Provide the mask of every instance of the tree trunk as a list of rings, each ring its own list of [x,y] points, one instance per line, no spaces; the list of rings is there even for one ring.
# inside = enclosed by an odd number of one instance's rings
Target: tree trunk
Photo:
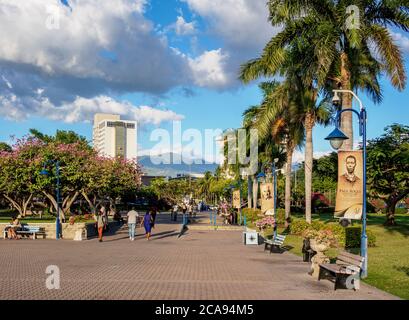
[[[285,190],[285,226],[288,227],[290,223],[291,211],[291,180],[292,164],[292,160],[294,149],[294,147],[290,145],[287,145],[286,152],[287,152],[286,169]]]
[[[252,180],[250,176],[247,177],[248,187],[248,208],[252,208]]]
[[[14,200],[10,197],[8,195],[4,194],[4,197],[8,200],[12,207],[18,211],[19,212],[19,216],[21,217],[23,213],[22,207]]]
[[[258,191],[258,184],[257,177],[255,176],[253,176],[253,207],[255,209],[257,209]]]
[[[315,122],[312,113],[307,113],[305,121],[306,136],[305,155],[305,211],[306,221],[311,224],[312,220],[312,214],[311,210],[312,202],[312,180],[313,158],[313,146],[312,133]]]
[[[44,191],[43,190],[43,194],[51,201],[52,205],[55,209],[57,211],[59,207],[60,217],[60,221],[65,220],[65,217],[63,208],[57,204],[57,202],[54,196]]]
[[[353,150],[353,112],[344,112],[341,116],[341,129],[349,139],[344,141],[343,145],[342,145],[341,149],[346,151]],[[351,90],[351,79],[350,68],[348,59],[347,54],[343,52],[341,55],[341,85],[343,90]],[[342,109],[348,109],[352,108],[352,97],[350,93],[344,93],[342,96]]]
[[[395,197],[390,197],[386,202],[387,206],[386,211],[386,218],[385,226],[396,226],[395,215],[395,211],[396,205],[398,201]]]

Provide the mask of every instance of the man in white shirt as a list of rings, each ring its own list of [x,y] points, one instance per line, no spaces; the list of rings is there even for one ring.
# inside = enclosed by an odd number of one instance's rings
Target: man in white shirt
[[[137,211],[135,211],[135,208],[132,208],[127,214],[127,219],[129,231],[129,236],[131,241],[134,241],[135,235],[135,229],[138,217],[139,217],[139,215]]]

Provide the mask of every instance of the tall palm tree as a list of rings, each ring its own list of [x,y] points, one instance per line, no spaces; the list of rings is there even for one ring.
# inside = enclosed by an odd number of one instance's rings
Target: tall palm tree
[[[297,113],[295,113],[296,108],[292,105],[293,101],[290,97],[290,93],[287,89],[286,84],[281,84],[274,82],[268,82],[262,84],[265,88],[269,87],[271,89],[264,97],[262,104],[258,107],[251,110],[252,120],[252,127],[258,129],[259,139],[262,140],[272,137],[274,142],[285,146],[286,156],[285,210],[286,219],[287,226],[290,218],[291,194],[291,178],[293,154],[296,147],[302,145],[304,138],[304,134],[303,125]]]
[[[302,60],[305,65],[309,66],[309,61],[313,56],[319,64],[311,64],[311,68],[317,75],[317,87],[322,88],[329,84],[331,89],[364,90],[369,94],[373,101],[377,103],[381,101],[382,97],[379,81],[379,76],[383,72],[388,75],[393,86],[399,90],[404,90],[407,80],[401,51],[387,27],[391,26],[409,32],[409,1],[367,0],[270,0],[268,4],[270,13],[270,20],[273,26],[280,26],[284,28],[267,45],[261,57],[252,61],[250,68],[253,75],[271,75],[276,73],[286,59],[286,47],[303,38],[310,48]],[[353,144],[352,113],[347,112],[342,115],[342,129],[349,138],[344,144],[343,148],[351,151]],[[352,97],[348,94],[344,94],[342,98],[342,109],[352,108]],[[356,20],[352,25],[350,8],[359,8],[359,26]]]

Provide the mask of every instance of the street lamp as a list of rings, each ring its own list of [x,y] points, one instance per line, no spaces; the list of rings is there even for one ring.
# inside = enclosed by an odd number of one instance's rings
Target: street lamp
[[[366,229],[366,166],[367,150],[366,145],[367,135],[366,128],[367,114],[362,102],[354,92],[349,90],[333,90],[334,94],[333,103],[337,105],[340,101],[338,94],[341,93],[349,93],[357,100],[360,106],[360,112],[357,111],[351,108],[338,111],[335,118],[336,127],[326,139],[330,141],[332,147],[337,151],[342,145],[344,140],[349,139],[339,128],[339,123],[343,112],[351,112],[356,114],[359,119],[359,135],[362,136],[363,142],[363,187],[362,224],[361,247],[361,255],[364,259],[362,272],[361,274],[361,278],[366,278],[367,276],[368,259],[367,250],[368,247]]]
[[[43,165],[43,170],[41,170],[40,175],[42,175],[49,176],[50,174],[48,170],[46,170],[46,166],[50,164],[52,164],[56,166],[56,174],[57,182],[56,195],[57,207],[56,228],[56,240],[60,239],[60,164],[58,160],[47,160]]]
[[[275,158],[273,162],[272,168],[273,170],[274,188],[274,240],[276,239],[277,233],[277,203],[276,205],[277,199],[277,173],[276,166],[279,160],[278,158]]]

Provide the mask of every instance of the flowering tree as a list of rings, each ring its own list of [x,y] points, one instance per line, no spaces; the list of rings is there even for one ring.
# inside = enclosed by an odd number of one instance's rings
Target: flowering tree
[[[26,215],[27,209],[35,193],[39,192],[39,187],[36,181],[36,177],[41,167],[38,165],[39,152],[43,146],[42,142],[36,139],[22,139],[16,141],[16,144],[11,148],[0,152],[0,192],[4,197],[19,213],[23,217]]]
[[[95,151],[82,141],[77,141],[73,143],[63,143],[56,141],[43,141],[34,137],[29,137],[17,141],[10,151],[0,151],[0,192],[22,216],[25,216],[28,206],[35,195],[41,195],[49,200],[56,211],[60,209],[62,220],[69,213],[72,205],[80,195],[84,196],[94,213],[98,202],[104,199],[108,199],[112,206],[117,198],[129,192],[136,192],[141,183],[141,169],[134,161],[98,157]],[[49,161],[59,161],[60,195],[62,201],[58,205],[55,193],[56,183],[56,168]],[[50,174],[46,176],[40,174],[45,163]]]

